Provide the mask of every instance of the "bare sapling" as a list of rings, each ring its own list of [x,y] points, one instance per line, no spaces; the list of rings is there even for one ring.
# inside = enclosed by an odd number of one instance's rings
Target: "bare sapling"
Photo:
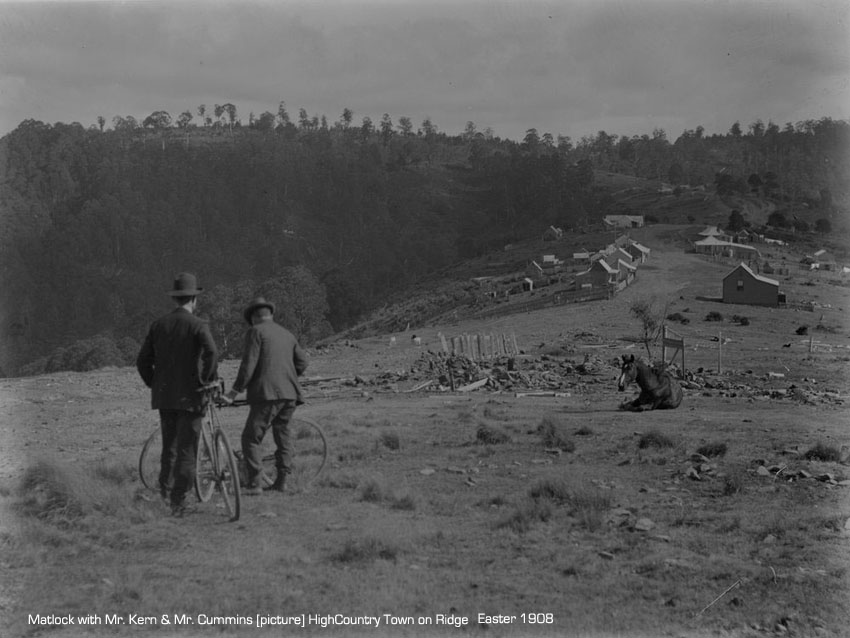
[[[640,322],[641,330],[641,334],[639,341],[644,345],[650,362],[653,360],[652,353],[652,346],[656,344],[663,331],[665,320],[667,316],[670,305],[669,301],[665,302],[662,308],[659,311],[659,301],[655,298],[648,299],[638,299],[632,302],[629,311]]]

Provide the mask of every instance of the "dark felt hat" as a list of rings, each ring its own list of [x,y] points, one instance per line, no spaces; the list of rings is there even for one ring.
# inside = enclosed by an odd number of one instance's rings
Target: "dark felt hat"
[[[269,308],[273,315],[275,311],[275,305],[271,302],[267,301],[264,297],[257,297],[251,301],[244,311],[243,316],[247,323],[251,324],[251,317],[254,311],[260,308]]]
[[[191,273],[183,272],[176,275],[174,280],[173,287],[167,294],[173,297],[184,297],[195,296],[201,293],[204,289],[197,285],[197,279],[195,275]]]

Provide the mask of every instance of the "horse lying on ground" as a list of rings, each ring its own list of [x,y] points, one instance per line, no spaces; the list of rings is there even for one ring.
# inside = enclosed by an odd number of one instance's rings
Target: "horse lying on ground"
[[[682,388],[668,371],[657,372],[642,361],[635,359],[634,355],[622,355],[623,362],[618,380],[618,389],[623,392],[630,383],[637,383],[641,391],[638,397],[631,401],[627,401],[620,405],[620,409],[632,411],[640,411],[658,409],[673,409],[678,407],[681,403],[683,396]]]

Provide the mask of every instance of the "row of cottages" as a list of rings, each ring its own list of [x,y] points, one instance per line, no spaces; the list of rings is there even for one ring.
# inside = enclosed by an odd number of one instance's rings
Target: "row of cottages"
[[[596,253],[590,255],[590,265],[588,269],[576,274],[575,283],[577,289],[611,288],[618,291],[629,285],[636,276],[638,264],[645,262],[651,250],[644,246],[627,238],[623,242],[620,237],[615,243]]]
[[[640,215],[606,215],[603,219],[604,224],[610,228],[639,228],[644,226],[644,216]]]
[[[785,295],[779,291],[779,282],[755,273],[746,264],[742,263],[724,277],[722,282],[723,302],[728,303],[767,306],[775,307],[785,300]]]

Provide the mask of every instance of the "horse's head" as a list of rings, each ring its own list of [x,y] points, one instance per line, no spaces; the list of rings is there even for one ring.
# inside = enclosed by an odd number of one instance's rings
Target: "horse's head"
[[[618,391],[625,391],[626,387],[635,381],[637,374],[637,367],[634,355],[622,355],[622,359],[623,361],[620,374],[618,378]]]

